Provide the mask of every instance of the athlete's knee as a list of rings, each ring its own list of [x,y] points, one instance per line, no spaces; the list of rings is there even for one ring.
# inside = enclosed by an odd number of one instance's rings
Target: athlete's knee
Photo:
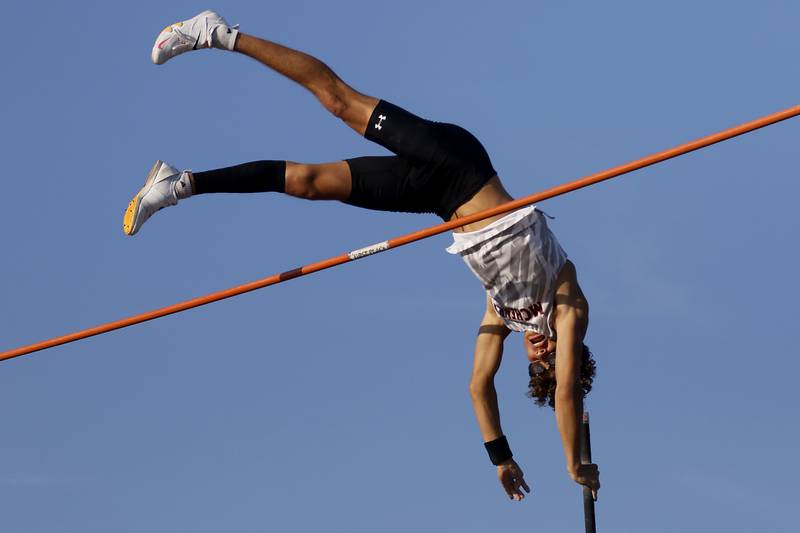
[[[314,165],[287,162],[285,178],[285,192],[292,196],[311,200],[320,199],[321,195],[315,184],[318,172]]]
[[[363,134],[372,112],[379,101],[375,98],[361,94],[351,88],[339,79],[335,78],[326,82],[315,88],[314,93],[324,107],[333,115],[346,123],[361,134]]]
[[[319,84],[319,86],[315,87],[313,92],[325,109],[338,118],[343,119],[346,115],[347,110],[352,104],[353,97],[347,89],[343,82],[337,78],[330,78]]]

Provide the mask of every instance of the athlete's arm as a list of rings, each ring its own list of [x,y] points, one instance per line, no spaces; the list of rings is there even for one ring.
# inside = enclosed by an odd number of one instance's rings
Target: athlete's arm
[[[487,307],[479,329],[476,345],[470,387],[472,403],[484,442],[492,441],[503,436],[500,420],[500,416],[494,379],[502,360],[503,342],[510,332],[492,309],[491,302],[487,297]],[[524,498],[523,490],[530,492],[522,471],[513,459],[509,459],[497,466],[498,477],[502,486],[510,498],[518,501]]]
[[[588,325],[588,304],[578,284],[574,265],[568,261],[560,273],[555,298],[556,307],[555,324],[557,335],[555,371],[556,375],[555,409],[558,428],[560,433],[569,474],[577,483],[591,487],[596,497],[596,491],[599,487],[597,465],[582,465],[580,459],[580,429],[582,409],[582,392],[579,381],[583,347],[583,341]]]
[[[487,308],[480,325],[476,342],[473,366],[470,384],[470,392],[476,416],[481,433],[485,442],[494,440],[502,436],[502,431],[495,387],[494,378],[500,366],[503,352],[503,342],[508,335],[509,331],[491,307],[491,303],[487,300]]]

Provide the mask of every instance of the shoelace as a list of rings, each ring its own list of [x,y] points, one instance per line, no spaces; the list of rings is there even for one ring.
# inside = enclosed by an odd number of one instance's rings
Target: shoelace
[[[193,40],[191,36],[181,31],[177,27],[173,27],[172,31],[179,36],[179,43],[173,46],[172,47],[172,51],[176,51],[181,48],[193,49],[199,41],[199,37],[197,40]]]

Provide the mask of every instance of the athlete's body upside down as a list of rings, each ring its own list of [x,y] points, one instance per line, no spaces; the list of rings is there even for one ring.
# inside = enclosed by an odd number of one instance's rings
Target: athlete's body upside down
[[[327,110],[359,134],[395,152],[395,156],[358,158],[322,164],[308,164],[277,160],[256,162],[205,172],[179,171],[159,161],[152,169],[145,184],[127,208],[123,223],[124,232],[133,236],[154,212],[192,195],[215,192],[277,192],[313,200],[337,200],[361,207],[391,211],[432,212],[447,220],[458,219],[511,201],[483,147],[473,135],[458,126],[424,120],[392,104],[356,91],[340,79],[327,65],[307,54],[238,31],[213,12],[205,12],[186,21],[168,26],[158,37],[152,53],[153,61],[160,64],[183,52],[212,46],[245,54],[307,88]],[[530,363],[530,392],[539,404],[554,407],[569,474],[577,482],[596,491],[599,487],[598,466],[580,464],[579,438],[583,398],[591,387],[595,364],[583,342],[588,325],[588,303],[578,283],[576,269],[547,226],[545,216],[533,207],[462,226],[454,235],[454,244],[447,250],[460,255],[486,288],[486,307],[477,335],[471,381],[469,389],[480,431],[503,488],[511,499],[521,500],[530,489],[503,436],[494,379],[502,359],[504,341],[511,331],[522,331],[525,350]]]

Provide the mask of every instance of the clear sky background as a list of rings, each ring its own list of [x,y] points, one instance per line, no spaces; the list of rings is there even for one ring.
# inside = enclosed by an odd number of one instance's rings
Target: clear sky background
[[[263,158],[317,162],[385,152],[331,118],[305,91],[245,58],[213,50],[188,54],[157,68],[148,59],[153,40],[162,27],[212,6],[243,29],[319,55],[354,87],[436,120],[460,123],[481,138],[512,195],[521,196],[798,104],[798,3],[787,1],[556,2],[372,1],[107,2],[77,0],[65,3],[17,2],[5,6],[0,94],[3,200],[0,212],[0,348],[8,349],[233,286],[437,223],[435,216],[380,213],[271,195],[197,197],[156,215],[134,239],[121,233],[122,213],[156,158],[196,171]],[[509,337],[498,385],[505,432],[534,492],[522,504],[506,500],[483,448],[467,394],[472,348],[483,305],[482,289],[458,258],[443,251],[452,239],[445,235],[335,269],[163,319],[0,364],[0,529],[4,532],[235,532],[582,531],[581,491],[567,476],[553,415],[526,399],[526,361],[519,336]],[[598,530],[615,532],[796,531],[798,350],[797,345],[798,119],[542,204],[577,269],[592,310],[588,341],[600,365],[591,399],[593,451],[604,482],[597,508]]]

